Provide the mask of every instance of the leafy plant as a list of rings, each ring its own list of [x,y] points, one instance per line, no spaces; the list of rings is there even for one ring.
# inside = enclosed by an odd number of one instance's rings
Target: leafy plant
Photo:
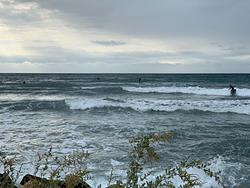
[[[130,160],[127,172],[127,182],[123,186],[127,188],[148,188],[167,187],[171,188],[175,187],[172,181],[175,177],[179,177],[183,183],[180,187],[187,188],[191,188],[196,186],[200,186],[202,184],[197,176],[188,172],[188,169],[195,168],[199,169],[205,172],[209,177],[213,178],[223,187],[224,187],[220,179],[219,175],[211,171],[207,166],[207,165],[198,160],[187,160],[182,162],[174,168],[166,169],[161,175],[154,176],[153,180],[148,177],[153,175],[151,171],[147,172],[144,171],[144,166],[149,163],[160,160],[160,156],[157,153],[154,147],[157,143],[164,142],[168,142],[172,138],[173,138],[175,134],[170,132],[171,133],[154,134],[146,136],[134,138],[129,141],[132,145],[132,149],[129,154]]]

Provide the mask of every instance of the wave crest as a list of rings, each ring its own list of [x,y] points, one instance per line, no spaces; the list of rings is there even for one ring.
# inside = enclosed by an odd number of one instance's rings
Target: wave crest
[[[65,100],[66,105],[68,105],[71,110],[86,110],[100,108],[114,107],[117,108],[129,108],[139,112],[156,111],[160,111],[171,112],[179,110],[189,111],[192,110],[208,111],[212,112],[223,113],[230,112],[242,114],[250,114],[250,100],[204,100],[200,101],[178,100],[164,100],[160,99],[156,100],[150,99],[128,99],[124,101],[117,99],[112,99],[112,100],[104,98],[94,98],[90,99],[71,99]]]
[[[207,95],[214,95],[225,96],[230,95],[230,90],[227,88],[206,88],[200,87],[196,86],[198,87],[124,87],[122,88],[126,91],[132,92],[147,93],[183,93],[188,94]],[[250,96],[250,89],[244,88],[236,88],[238,97],[239,96]]]

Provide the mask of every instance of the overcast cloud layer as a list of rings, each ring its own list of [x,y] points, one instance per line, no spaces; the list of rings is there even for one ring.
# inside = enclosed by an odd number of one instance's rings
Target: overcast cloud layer
[[[245,0],[128,0],[26,0],[0,0],[0,72],[123,72],[160,72],[164,73],[183,72],[250,72],[250,1]]]

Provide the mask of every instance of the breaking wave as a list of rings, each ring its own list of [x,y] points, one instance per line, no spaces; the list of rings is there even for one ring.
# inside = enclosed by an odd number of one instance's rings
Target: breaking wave
[[[81,87],[82,90],[96,92],[103,94],[119,93],[119,94],[122,93],[126,92],[122,87],[116,86],[90,86],[88,87]]]
[[[187,100],[179,99],[145,98],[136,98],[128,97],[130,98],[108,97],[86,98],[78,96],[78,98],[66,96],[42,96],[20,95],[11,96],[0,97],[0,107],[7,108],[13,110],[60,110],[58,111],[67,110],[80,110],[111,109],[116,109],[131,110],[140,112],[159,111],[163,112],[186,111],[201,111],[205,112],[226,113],[228,112],[242,114],[246,114],[250,115],[250,98],[231,98],[208,100],[210,99],[198,99],[194,100],[186,99]],[[9,97],[13,100],[7,100]]]
[[[206,88],[200,87],[196,86],[198,87],[124,87],[122,88],[126,91],[132,92],[147,93],[184,93],[188,94],[207,95],[211,95],[226,96],[230,94],[230,92],[228,88]],[[236,88],[237,90],[237,95],[240,96],[250,96],[250,89],[244,88]]]
[[[170,112],[180,110],[188,111],[193,110],[207,111],[220,113],[224,113],[229,112],[243,114],[250,114],[250,100],[200,100],[195,101],[185,100],[169,100],[157,99],[159,100],[153,99],[130,99],[122,100],[118,99],[102,98],[93,98],[89,99],[65,99],[66,106],[67,104],[71,110],[86,110],[100,108],[108,108],[106,107],[114,108],[112,107],[119,108],[129,108],[139,112],[156,111],[161,111]]]

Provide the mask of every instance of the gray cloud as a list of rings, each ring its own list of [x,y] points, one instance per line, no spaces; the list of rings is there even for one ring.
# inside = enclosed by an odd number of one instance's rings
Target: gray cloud
[[[1,20],[6,23],[6,24],[20,27],[21,26],[31,26],[32,24],[36,24],[43,20],[43,14],[49,14],[49,12],[44,9],[42,15],[42,11],[38,12],[39,7],[37,6],[40,5],[35,2],[30,1],[24,2],[12,1],[8,0],[4,0],[0,2],[0,12]]]
[[[247,37],[250,32],[249,18],[250,6],[250,2],[243,0],[233,1],[235,0],[212,0],[208,1],[192,0],[182,1],[184,0],[160,0],[156,1],[144,0],[133,0],[128,1],[118,0],[108,0],[104,1],[94,0],[74,0],[70,1],[66,0],[45,0],[41,1],[36,1],[43,7],[49,9],[57,9],[63,13],[66,19],[77,27],[81,27],[83,22],[89,23],[94,27],[104,29],[113,32],[117,32],[132,35],[154,37],[164,37],[169,36],[173,37],[182,36],[188,36],[207,37],[211,39],[227,38],[233,41],[240,39],[244,41],[244,37]]]
[[[190,48],[174,52],[158,51],[152,47],[152,51],[118,52],[112,52],[104,54],[96,53],[90,54],[86,51],[72,50],[51,41],[45,41],[42,47],[38,45],[30,46],[26,46],[25,49],[34,52],[35,55],[29,57],[17,56],[9,57],[0,56],[0,62],[20,62],[27,61],[44,63],[49,62],[67,63],[72,62],[82,63],[87,65],[92,64],[105,64],[107,71],[142,72],[234,72],[250,72],[249,60],[243,57],[249,56],[250,46],[250,26],[249,21],[250,1],[242,0],[211,0],[207,1],[195,0],[160,0],[156,1],[144,0],[104,0],[106,1],[95,0],[16,0],[16,2],[23,3],[34,3],[39,6],[29,10],[22,10],[14,11],[11,9],[12,3],[5,1],[4,6],[9,7],[0,9],[1,18],[12,25],[35,24],[43,18],[35,11],[38,9],[53,11],[57,12],[56,16],[60,16],[61,20],[65,21],[65,27],[69,28],[73,28],[78,31],[84,31],[88,29],[93,33],[100,31],[110,34],[120,34],[138,39],[148,39],[161,41],[166,44],[168,39],[192,46],[198,40],[205,41],[220,52],[201,51]],[[125,46],[131,43],[124,40],[110,40],[108,39],[94,40],[92,38],[88,41],[100,46]],[[177,61],[177,64],[167,62]]]
[[[124,45],[127,43],[120,41],[108,40],[110,41],[106,40],[108,41],[92,41],[93,43],[106,46],[117,46]]]

